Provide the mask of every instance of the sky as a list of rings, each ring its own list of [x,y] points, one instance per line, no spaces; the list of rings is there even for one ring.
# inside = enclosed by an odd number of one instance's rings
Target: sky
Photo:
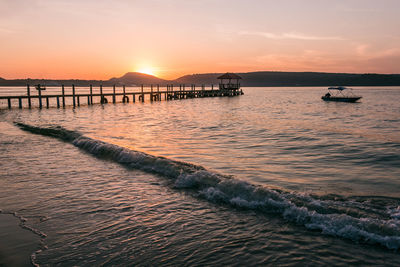
[[[165,79],[174,79],[187,74],[197,73],[271,71],[306,71],[360,73],[400,73],[400,0],[177,0],[0,0],[0,77],[8,79],[22,78],[77,79],[107,79],[121,76],[127,72],[136,71],[150,73]]]

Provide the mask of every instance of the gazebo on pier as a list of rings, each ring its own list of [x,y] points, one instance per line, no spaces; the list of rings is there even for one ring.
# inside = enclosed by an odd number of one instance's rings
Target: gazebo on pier
[[[242,90],[240,90],[240,84],[239,80],[242,79],[239,75],[232,73],[226,73],[216,78],[220,80],[219,86],[219,90],[223,92],[224,94],[233,95],[243,94]]]

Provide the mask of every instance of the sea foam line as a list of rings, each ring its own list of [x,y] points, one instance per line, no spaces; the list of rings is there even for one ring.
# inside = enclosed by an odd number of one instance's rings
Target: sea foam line
[[[36,261],[37,254],[41,253],[43,250],[47,249],[47,246],[45,245],[45,241],[44,241],[47,236],[46,234],[39,230],[27,224],[27,219],[20,215],[16,212],[6,212],[0,209],[0,213],[2,214],[6,214],[11,215],[18,219],[19,221],[19,227],[20,227],[29,231],[33,233],[38,236],[39,236],[40,240],[41,248],[35,251],[30,255],[31,263],[32,265],[36,267],[40,267],[40,266]]]
[[[77,132],[67,130],[59,126],[43,128],[20,123],[14,123],[22,129],[37,134],[54,137],[70,143],[79,148],[97,157],[109,159],[129,167],[156,174],[172,179],[175,188],[188,189],[194,190],[200,196],[212,202],[227,204],[238,208],[255,210],[265,213],[275,213],[292,222],[303,225],[309,229],[318,230],[325,234],[372,244],[378,244],[397,251],[400,247],[400,219],[398,206],[384,207],[377,214],[368,210],[376,210],[375,206],[369,206],[368,202],[359,202],[343,198],[327,200],[306,194],[276,190],[258,186],[207,170],[204,167],[192,164],[155,156],[138,151],[132,150],[87,137]]]

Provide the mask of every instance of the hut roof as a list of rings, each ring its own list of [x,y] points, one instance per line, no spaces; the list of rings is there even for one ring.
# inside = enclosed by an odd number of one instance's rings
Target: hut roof
[[[218,77],[216,78],[218,79],[242,79],[239,75],[232,73],[226,73],[222,75]]]

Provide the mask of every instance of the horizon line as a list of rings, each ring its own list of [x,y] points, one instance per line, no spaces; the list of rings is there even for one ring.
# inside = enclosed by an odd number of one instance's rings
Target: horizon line
[[[135,71],[127,72],[119,77],[113,77],[106,79],[93,79],[71,78],[30,78],[32,77],[24,78],[7,78],[0,76],[0,79],[7,80],[70,80],[93,81],[108,81],[112,79],[118,79],[129,73],[136,73],[145,76],[153,77],[167,81],[173,81],[186,76],[196,75],[217,74],[222,74],[227,72],[213,72],[197,73],[185,74],[174,79],[168,79],[162,78],[158,76],[144,73]],[[314,71],[292,71],[270,70],[258,70],[256,71],[244,72],[238,71],[240,72],[228,72],[230,73],[238,73],[242,74],[255,73],[265,72],[296,73],[313,73],[334,74],[346,74],[369,75],[400,75],[400,73],[383,73],[361,72],[336,72]]]

